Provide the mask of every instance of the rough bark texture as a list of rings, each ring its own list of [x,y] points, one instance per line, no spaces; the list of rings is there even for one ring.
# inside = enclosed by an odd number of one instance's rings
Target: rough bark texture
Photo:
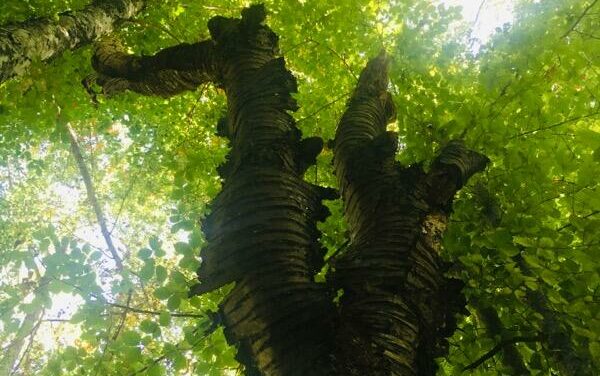
[[[453,195],[471,175],[484,167],[487,159],[455,142],[448,144],[426,174],[418,167],[403,169],[394,163],[398,135],[384,130],[395,109],[387,88],[387,58],[382,55],[369,64],[361,76],[359,85],[339,126],[335,142],[335,166],[351,232],[351,248],[334,261],[335,270],[327,286],[314,282],[314,276],[324,264],[316,222],[329,215],[321,200],[335,197],[335,192],[309,184],[301,178],[323,146],[320,138],[303,139],[288,111],[297,109],[291,93],[296,91],[296,82],[277,52],[277,36],[262,24],[265,8],[255,5],[242,12],[242,20],[215,17],[208,24],[212,39],[198,43],[175,46],[148,57],[126,56],[114,41],[99,47],[93,62],[104,92],[110,94],[130,90],[146,95],[169,96],[211,81],[225,90],[228,101],[228,115],[217,124],[217,132],[230,140],[231,149],[227,162],[218,170],[224,179],[223,190],[211,204],[211,212],[202,224],[209,245],[201,252],[202,262],[197,274],[201,282],[192,289],[191,294],[202,294],[235,281],[235,286],[220,307],[217,317],[224,326],[228,342],[238,347],[238,360],[245,365],[247,375],[432,375],[435,371],[434,357],[445,354],[444,337],[454,332],[454,315],[464,304],[459,292],[462,284],[443,276],[445,266],[439,258],[441,234],[445,228]],[[333,302],[336,289],[345,290],[337,311]]]
[[[124,49],[116,39],[106,39],[97,45],[92,61],[92,65],[96,72],[96,81],[102,88],[102,94],[110,95],[128,90],[145,95],[153,95],[167,97],[189,90],[193,90],[203,83],[210,82],[221,84],[220,71],[223,59],[215,47],[213,39],[192,44],[182,44],[164,49],[152,56],[141,57],[125,53]]]
[[[0,83],[13,77],[23,75],[34,60],[46,61],[59,55],[66,50],[74,49],[95,40],[104,35],[111,33],[118,22],[134,17],[143,7],[145,0],[96,0],[81,11],[67,12],[59,15],[58,20],[47,18],[35,19],[16,24],[11,24],[0,27]]]
[[[362,73],[357,87],[338,128],[334,144],[334,166],[344,204],[351,240],[348,250],[335,260],[332,283],[344,292],[340,306],[340,319],[336,337],[336,368],[339,375],[434,375],[436,369],[434,358],[446,354],[447,346],[445,338],[455,330],[455,314],[465,307],[460,293],[461,282],[443,277],[446,267],[439,257],[441,236],[446,226],[453,196],[472,174],[484,168],[487,158],[468,150],[458,142],[453,142],[443,149],[427,174],[419,166],[404,169],[394,161],[398,138],[395,133],[386,131],[386,124],[394,118],[394,108],[390,94],[386,91],[388,83],[387,72],[388,60],[384,53],[369,63]]]
[[[319,234],[315,224],[329,214],[320,201],[331,193],[302,181],[304,170],[320,150],[322,143],[313,138],[300,142],[300,133],[287,111],[298,107],[289,93],[297,91],[295,79],[285,67],[283,58],[277,58],[277,37],[271,30],[259,24],[264,20],[264,8],[253,6],[242,13],[242,20],[213,18],[209,26],[218,53],[222,56],[221,77],[228,100],[228,117],[220,123],[219,132],[230,140],[231,150],[226,164],[219,170],[225,181],[221,192],[211,205],[211,213],[202,224],[209,245],[201,253],[202,263],[197,273],[201,282],[195,293],[201,293],[235,281],[235,287],[219,308],[228,342],[238,345],[238,360],[245,365],[247,374],[284,375],[311,375],[328,374],[327,369],[331,329],[332,303],[323,286],[314,282],[314,275],[322,267],[323,251],[317,241]],[[306,147],[317,143],[317,148]]]

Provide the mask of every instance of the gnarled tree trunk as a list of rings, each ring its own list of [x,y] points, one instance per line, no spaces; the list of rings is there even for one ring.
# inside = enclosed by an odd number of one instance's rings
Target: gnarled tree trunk
[[[454,332],[455,314],[461,309],[460,282],[444,278],[445,266],[439,256],[441,235],[447,222],[453,196],[472,174],[482,169],[488,159],[453,141],[442,151],[427,174],[418,167],[403,169],[394,162],[398,136],[384,130],[394,111],[387,87],[387,58],[383,54],[367,65],[338,129],[335,141],[335,167],[350,229],[350,248],[334,260],[334,270],[326,283],[315,283],[314,276],[323,266],[323,249],[319,244],[316,223],[329,215],[321,200],[336,197],[334,192],[306,183],[301,177],[323,147],[320,138],[303,139],[288,111],[297,109],[290,93],[296,91],[296,82],[277,53],[277,36],[262,23],[266,14],[262,5],[244,9],[241,19],[215,17],[209,22],[210,40],[168,48],[148,58],[122,54],[117,43],[105,43],[97,50],[93,63],[105,94],[130,90],[146,95],[168,96],[192,89],[204,82],[213,82],[226,90],[229,114],[217,124],[217,132],[230,140],[231,150],[226,164],[219,169],[224,182],[222,191],[211,204],[211,212],[202,224],[209,245],[201,251],[202,263],[198,271],[200,282],[190,294],[201,294],[235,281],[235,286],[221,305],[218,315],[229,343],[238,347],[238,359],[250,375],[432,375],[435,370],[434,358],[445,353],[444,337]],[[338,307],[333,301],[340,288],[345,292]]]
[[[0,83],[17,76],[23,75],[34,60],[46,61],[59,55],[66,50],[74,49],[97,39],[102,36],[112,32],[117,22],[134,17],[143,7],[145,0],[96,0],[80,11],[63,13],[55,20],[48,18],[40,18],[26,21],[19,23],[0,26]]]
[[[394,117],[394,106],[387,88],[388,57],[382,53],[366,67],[338,127],[334,143],[334,166],[344,204],[351,242],[346,252],[336,258],[334,265],[333,284],[344,291],[340,307],[339,327],[336,336],[336,368],[346,375],[434,375],[436,369],[434,358],[445,355],[447,350],[446,338],[455,330],[455,316],[464,306],[460,281],[443,277],[447,267],[440,258],[441,240],[450,213],[453,196],[471,175],[485,167],[488,158],[468,150],[459,142],[452,142],[444,148],[427,173],[418,166],[404,168],[394,161],[398,140],[397,134],[386,131],[386,125]]]

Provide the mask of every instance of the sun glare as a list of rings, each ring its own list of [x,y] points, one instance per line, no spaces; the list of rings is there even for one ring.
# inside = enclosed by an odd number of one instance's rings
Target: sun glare
[[[460,6],[462,9],[462,15],[465,21],[471,26],[472,32],[471,37],[477,40],[474,44],[475,47],[487,42],[494,32],[497,27],[501,27],[506,23],[512,22],[514,15],[514,0],[440,0],[440,2],[448,6]]]

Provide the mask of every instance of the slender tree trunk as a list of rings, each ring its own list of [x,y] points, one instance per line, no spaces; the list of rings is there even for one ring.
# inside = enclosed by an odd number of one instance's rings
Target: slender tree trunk
[[[442,151],[427,174],[418,167],[404,169],[394,163],[398,136],[384,129],[394,110],[387,88],[387,59],[383,54],[367,66],[337,132],[335,143],[335,166],[351,234],[351,247],[334,261],[334,270],[326,285],[314,282],[314,276],[324,264],[316,222],[329,215],[321,200],[335,197],[334,192],[306,183],[301,177],[323,147],[320,138],[303,139],[288,112],[297,108],[289,93],[296,92],[296,82],[277,53],[277,36],[262,23],[266,14],[262,5],[244,9],[241,20],[218,17],[209,20],[210,40],[167,48],[153,56],[139,57],[124,54],[113,40],[98,47],[93,62],[99,83],[107,95],[128,89],[146,95],[170,96],[210,81],[224,88],[228,98],[228,114],[217,126],[217,132],[230,140],[231,150],[226,163],[219,170],[224,180],[222,191],[211,204],[211,211],[202,224],[209,245],[201,252],[202,262],[197,274],[201,282],[190,293],[199,294],[236,282],[215,316],[224,327],[228,342],[238,348],[237,358],[245,367],[247,375],[434,375],[434,358],[446,353],[445,338],[455,330],[455,315],[464,305],[458,281],[443,277],[446,266],[439,258],[441,236],[447,221],[453,196],[472,174],[484,168],[487,159],[454,141]],[[345,292],[338,308],[334,302],[338,290]]]
[[[106,243],[108,249],[113,259],[118,270],[122,272],[123,266],[123,262],[112,240],[111,234],[106,223],[106,220],[101,205],[98,200],[91,176],[83,158],[77,135],[69,123],[65,124],[66,133],[69,139],[72,154],[82,177],[86,190],[88,200],[93,209],[95,215],[102,235]]]
[[[15,24],[11,24],[0,27],[0,83],[14,77],[23,75],[34,60],[46,61],[59,55],[66,50],[77,48],[112,32],[119,21],[132,18],[142,9],[145,1],[141,0],[96,0],[80,11],[68,12],[59,15],[58,20],[47,18],[34,19]]]

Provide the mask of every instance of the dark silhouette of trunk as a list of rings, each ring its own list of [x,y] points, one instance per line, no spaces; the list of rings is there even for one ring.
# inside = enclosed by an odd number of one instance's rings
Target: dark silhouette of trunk
[[[395,115],[394,105],[388,91],[388,59],[383,53],[368,64],[362,73],[357,87],[339,124],[334,143],[334,164],[350,233],[350,247],[335,260],[332,281],[335,287],[343,289],[338,330],[336,334],[336,368],[348,375],[434,375],[436,370],[434,359],[447,353],[447,338],[456,328],[455,314],[464,310],[465,301],[460,292],[462,285],[460,281],[443,277],[447,267],[440,258],[441,240],[450,213],[453,196],[472,174],[484,168],[488,158],[468,150],[460,142],[452,142],[443,149],[426,174],[419,165],[405,168],[394,160],[398,144],[398,134],[386,130],[386,125]]]
[[[34,60],[46,61],[60,55],[66,50],[74,49],[84,45],[112,32],[119,21],[132,18],[143,8],[145,1],[141,0],[96,0],[80,11],[61,13],[56,21],[50,18],[39,18],[0,27],[0,83],[14,77],[23,75]]]
[[[316,223],[329,215],[321,200],[335,198],[336,192],[304,182],[302,176],[323,147],[321,138],[303,139],[289,112],[297,108],[290,94],[296,91],[296,81],[278,55],[277,36],[262,23],[266,15],[262,5],[244,9],[241,19],[214,17],[209,23],[211,40],[171,47],[149,57],[131,56],[121,52],[115,40],[100,45],[93,60],[98,82],[107,95],[128,89],[146,95],[170,96],[211,81],[225,90],[228,101],[227,116],[217,124],[217,133],[229,139],[231,147],[226,163],[218,169],[224,180],[222,192],[216,197],[202,226],[209,244],[201,251],[202,262],[197,274],[201,282],[192,289],[191,294],[202,294],[235,281],[235,285],[214,317],[224,327],[228,342],[237,347],[237,357],[249,375],[432,375],[435,371],[434,358],[446,353],[445,338],[455,330],[455,314],[464,307],[460,282],[443,277],[447,266],[439,259],[440,241],[451,207],[452,197],[472,174],[484,168],[487,159],[454,141],[445,147],[426,174],[420,167],[403,168],[394,162],[398,136],[384,129],[394,110],[387,88],[387,60],[384,53],[367,65],[338,129],[334,143],[335,167],[350,229],[350,247],[335,259],[327,283],[315,283],[314,276],[323,266],[323,249],[319,244]],[[338,306],[335,298],[340,289],[344,292]]]

